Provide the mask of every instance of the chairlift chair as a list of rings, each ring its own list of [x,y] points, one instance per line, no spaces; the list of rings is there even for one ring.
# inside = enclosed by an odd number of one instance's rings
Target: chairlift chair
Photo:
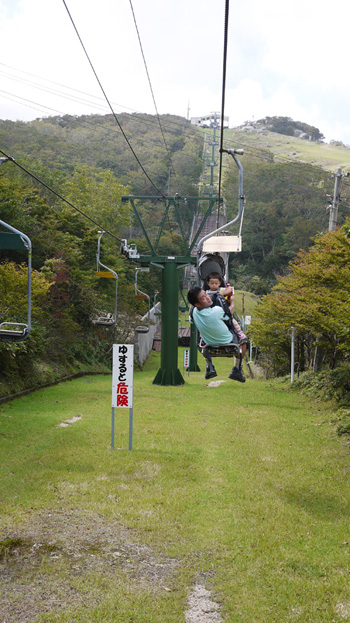
[[[8,341],[17,342],[22,341],[28,337],[31,329],[31,275],[32,249],[31,240],[25,234],[1,220],[0,225],[9,231],[0,233],[0,248],[8,250],[25,250],[28,254],[28,260],[27,265],[28,269],[27,284],[27,322],[25,323],[10,321],[5,321],[0,324],[0,341]]]
[[[139,289],[138,284],[138,274],[141,270],[141,272],[149,272],[149,267],[138,267],[135,271],[135,297],[139,299],[148,300],[147,325],[141,325],[136,327],[135,330],[138,333],[145,333],[149,332],[150,328],[150,296]]]
[[[212,271],[219,273],[224,281],[226,269],[225,262],[223,255],[232,252],[241,252],[241,233],[243,221],[245,202],[245,198],[243,192],[243,168],[237,156],[244,153],[242,149],[226,150],[221,150],[230,154],[233,158],[238,168],[239,174],[238,214],[234,219],[202,238],[198,243],[197,250],[198,279],[204,282]],[[205,350],[212,357],[235,357],[239,358],[241,356],[239,344],[233,343],[227,345],[209,346],[205,344],[200,336],[198,344],[198,348],[203,355]],[[240,223],[238,236],[227,236],[225,231],[236,222]],[[226,235],[220,236],[219,233],[223,233]]]
[[[108,267],[103,264],[100,260],[100,254],[101,240],[105,232],[100,230],[99,234],[100,234],[98,241],[97,250],[97,276],[100,278],[111,278],[115,279],[115,299],[114,314],[110,313],[107,313],[98,317],[93,323],[97,326],[106,328],[110,328],[116,325],[117,321],[117,307],[118,285],[118,277],[117,273]]]
[[[235,343],[231,343],[226,345],[206,345],[203,341],[201,336],[198,345],[198,349],[204,357],[205,351],[212,357],[226,357],[231,358],[233,357],[240,358],[241,354],[239,345]]]

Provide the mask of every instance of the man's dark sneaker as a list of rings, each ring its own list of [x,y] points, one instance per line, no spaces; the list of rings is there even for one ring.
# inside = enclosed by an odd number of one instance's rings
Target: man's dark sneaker
[[[211,367],[207,366],[206,368],[205,379],[207,380],[213,378],[217,376],[217,373],[214,367],[213,366]]]
[[[229,375],[229,378],[233,380],[236,380],[242,383],[244,383],[246,380],[241,371],[236,367],[234,367]]]

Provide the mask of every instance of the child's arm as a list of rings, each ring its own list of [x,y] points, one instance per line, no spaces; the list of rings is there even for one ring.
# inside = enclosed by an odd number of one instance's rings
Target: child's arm
[[[220,295],[225,296],[233,296],[234,292],[234,290],[232,286],[227,286],[229,287],[221,287],[219,290]]]
[[[230,299],[229,306],[230,311],[232,315],[235,311],[235,305],[233,295]]]

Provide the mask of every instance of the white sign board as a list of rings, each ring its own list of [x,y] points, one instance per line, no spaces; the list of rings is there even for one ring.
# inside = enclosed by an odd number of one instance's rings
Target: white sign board
[[[134,346],[129,344],[113,344],[113,358],[112,381],[112,407],[132,408],[133,404],[133,377],[134,355]]]
[[[245,316],[245,323],[246,325],[250,325],[251,323],[251,316]]]
[[[183,366],[185,369],[189,367],[190,354],[190,350],[188,349],[184,349],[183,357],[184,356],[183,362]]]

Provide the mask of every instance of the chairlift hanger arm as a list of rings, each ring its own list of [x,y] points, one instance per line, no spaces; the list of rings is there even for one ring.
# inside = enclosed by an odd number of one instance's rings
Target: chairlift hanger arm
[[[149,272],[149,267],[137,267],[135,270],[135,295],[140,294],[144,297],[148,299],[149,302],[150,300],[150,299],[149,295],[142,291],[140,289],[138,286],[138,274],[140,271],[143,272]]]
[[[100,235],[98,239],[97,250],[96,259],[97,257],[97,275],[100,277],[109,277],[115,279],[115,286],[114,309],[114,314],[108,313],[107,316],[102,316],[97,319],[94,324],[97,326],[105,327],[107,328],[115,326],[117,323],[118,292],[118,276],[116,272],[107,266],[103,264],[100,260],[101,242],[102,237],[106,232],[103,230],[98,232]],[[101,271],[101,268],[105,269],[106,272]]]
[[[198,244],[197,251],[197,255],[200,255],[204,242],[234,224],[242,218],[244,207],[243,182],[243,168],[236,154],[241,155],[245,152],[241,149],[231,150],[222,149],[222,151],[230,154],[233,158],[239,170],[239,204],[238,213],[236,217],[231,221],[218,228],[206,236],[201,239]]]
[[[139,271],[144,272],[149,272],[149,267],[138,267],[135,271],[135,294],[136,296],[140,295],[148,301],[147,321],[147,325],[143,326],[139,326],[135,328],[136,332],[141,333],[146,333],[149,331],[150,327],[150,296],[139,289],[137,282],[138,273]]]
[[[100,235],[98,239],[97,252],[96,256],[97,258],[97,271],[99,274],[101,266],[103,268],[111,274],[110,276],[116,278],[114,279],[118,280],[118,276],[116,272],[112,269],[102,263],[100,260],[101,240],[103,236],[106,232],[104,231],[100,231],[99,233]]]

